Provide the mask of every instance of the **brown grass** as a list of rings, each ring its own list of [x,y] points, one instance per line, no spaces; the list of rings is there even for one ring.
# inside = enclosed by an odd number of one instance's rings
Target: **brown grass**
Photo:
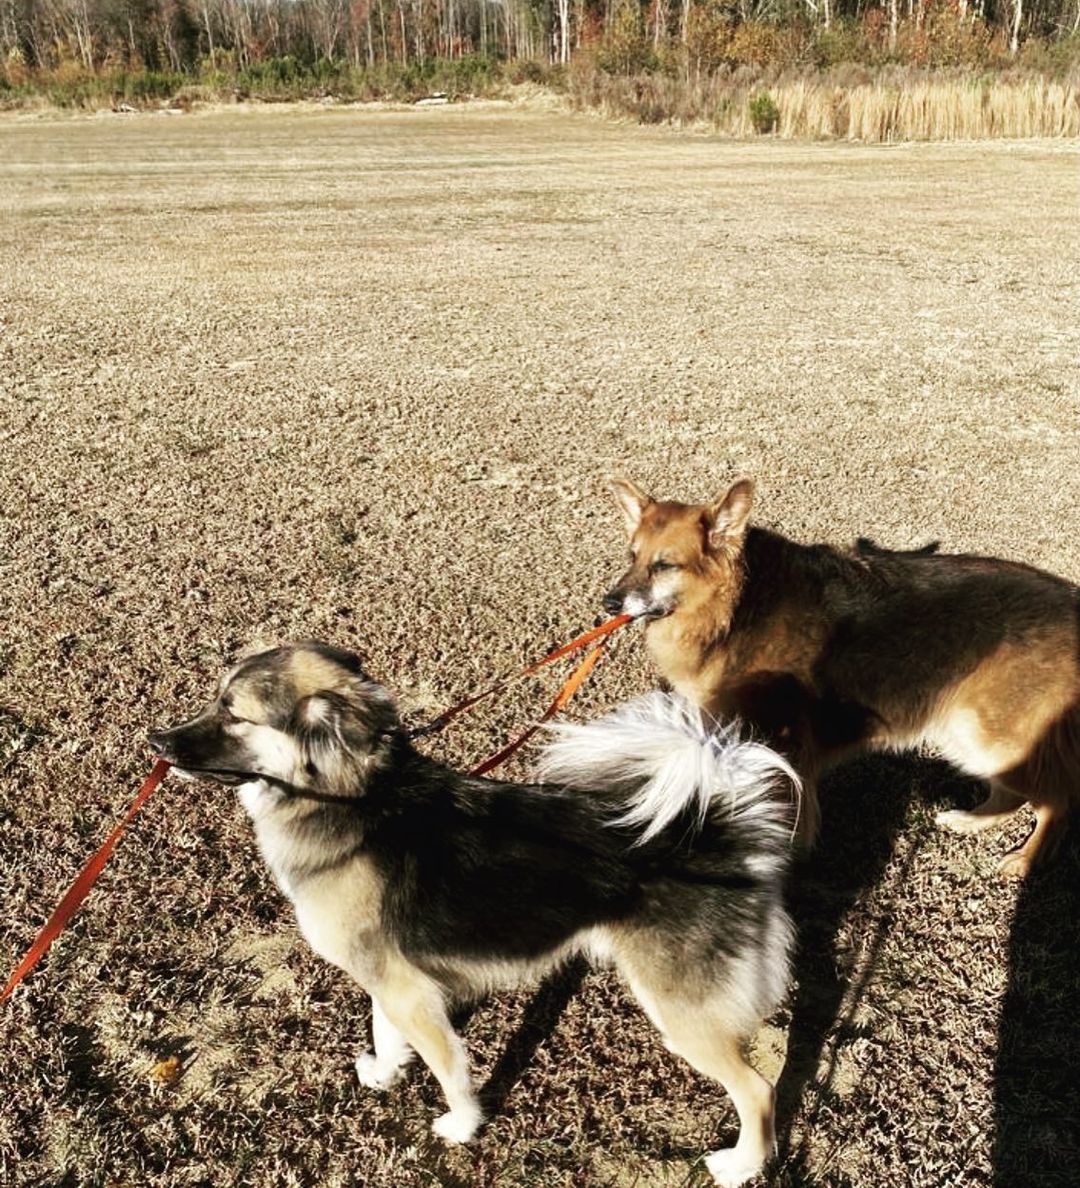
[[[226,662],[248,644],[313,635],[358,648],[415,720],[593,621],[625,548],[603,477],[620,471],[663,493],[705,499],[738,472],[761,479],[760,518],[802,539],[875,539],[1006,554],[1080,579],[1075,418],[1080,389],[1074,149],[1060,142],[891,148],[746,142],[491,106],[401,111],[235,110],[186,116],[9,117],[0,122],[0,889],[0,971],[8,970],[146,772],[145,732],[199,704]],[[39,1188],[315,1185],[379,1188],[590,1188],[701,1185],[697,1154],[733,1136],[726,1097],[670,1056],[612,977],[600,972],[481,1002],[463,1028],[498,1109],[475,1148],[447,1152],[428,1134],[439,1093],[425,1073],[382,1100],[355,1085],[350,1062],[369,1025],[365,997],[305,950],[230,795],[170,783],[151,799],[76,922],[1,1017],[0,1183]],[[824,845],[792,885],[802,945],[791,999],[759,1039],[756,1060],[772,1071],[786,1050],[778,1186],[1071,1187],[1080,1137],[1080,982],[1073,931],[1080,907],[1077,855],[1021,890],[990,877],[1002,848],[1023,834],[958,839],[932,829],[933,809],[977,796],[939,765],[887,756],[844,769],[823,792]],[[546,676],[429,744],[460,765],[488,752],[542,703]],[[650,684],[637,642],[628,635],[575,704],[584,717]],[[171,1088],[153,1070],[175,1055],[182,1075]]]

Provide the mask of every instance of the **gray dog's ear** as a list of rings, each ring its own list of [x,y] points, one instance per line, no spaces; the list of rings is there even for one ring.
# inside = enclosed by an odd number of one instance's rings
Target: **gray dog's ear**
[[[632,482],[624,478],[613,478],[609,483],[617,503],[623,514],[624,522],[628,537],[632,539],[638,528],[644,508],[654,500]]]
[[[299,744],[305,782],[338,796],[362,795],[365,781],[372,768],[379,764],[398,725],[397,715],[391,700],[379,686],[365,683],[363,689],[355,692],[322,691],[304,698],[295,707],[291,723],[291,732]]]

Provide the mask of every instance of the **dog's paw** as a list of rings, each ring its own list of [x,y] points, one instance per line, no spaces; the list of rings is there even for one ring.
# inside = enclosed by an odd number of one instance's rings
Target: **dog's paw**
[[[484,1120],[482,1110],[476,1105],[452,1110],[439,1117],[433,1124],[432,1129],[437,1136],[450,1143],[461,1144],[469,1142],[474,1136]]]
[[[381,1064],[374,1052],[364,1052],[357,1056],[355,1063],[356,1072],[359,1083],[367,1088],[380,1091],[390,1090],[405,1077],[405,1065],[387,1068]]]
[[[1020,851],[1014,851],[1004,856],[998,865],[997,872],[1000,877],[1008,879],[1024,879],[1028,874],[1031,868],[1031,860]]]
[[[763,1170],[764,1160],[734,1147],[717,1151],[707,1155],[704,1162],[715,1183],[722,1188],[738,1188]]]
[[[958,834],[967,835],[979,833],[995,824],[995,819],[973,813],[965,810],[955,809],[936,813],[935,822],[938,826]]]

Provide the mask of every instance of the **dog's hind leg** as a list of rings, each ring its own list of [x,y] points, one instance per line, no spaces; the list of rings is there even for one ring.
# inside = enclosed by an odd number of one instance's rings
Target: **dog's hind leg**
[[[1025,797],[1010,790],[998,780],[991,780],[989,793],[984,801],[971,810],[956,809],[939,812],[934,819],[938,825],[960,834],[975,834],[1004,823],[1025,803]]]
[[[1045,733],[1023,762],[1000,776],[998,780],[1017,796],[1025,796],[1035,810],[1036,826],[1023,845],[1003,858],[997,872],[1004,877],[1024,877],[1035,867],[1051,861],[1068,829],[1070,817],[1080,811],[1080,705],[1073,704]]]
[[[438,1136],[452,1143],[464,1143],[472,1139],[485,1118],[471,1082],[467,1055],[463,1042],[451,1026],[442,993],[437,986],[407,965],[374,988],[387,1022],[400,1036],[402,1041],[416,1052],[437,1078],[450,1108],[434,1122],[433,1129]]]
[[[1060,806],[1052,804],[1041,804],[1036,807],[1036,824],[1033,831],[1021,846],[1005,855],[998,866],[998,873],[1004,877],[1013,878],[1024,878],[1038,863],[1050,861],[1067,829],[1067,816]]]
[[[775,1151],[774,1106],[774,1089],[750,1064],[743,1053],[743,1038],[727,1029],[706,1011],[696,1019],[691,1009],[685,1008],[673,1013],[664,1010],[664,1034],[670,1050],[686,1059],[699,1072],[720,1082],[730,1097],[739,1120],[739,1137],[734,1147],[716,1151],[706,1156],[705,1163],[715,1182],[723,1188],[736,1188],[757,1174]]]
[[[372,997],[372,1026],[374,1051],[364,1051],[356,1057],[355,1066],[359,1082],[366,1087],[377,1090],[389,1090],[403,1078],[406,1067],[414,1055],[414,1051],[400,1031],[392,1024],[377,999]]]
[[[689,1062],[699,1072],[719,1082],[729,1094],[739,1120],[739,1137],[734,1147],[707,1154],[705,1164],[720,1188],[736,1188],[760,1172],[766,1162],[775,1152],[774,1089],[750,1064],[742,1051],[747,1028],[737,1026],[731,1021],[730,1006],[723,997],[672,996],[667,988],[662,989],[654,980],[636,977],[624,966],[634,994],[660,1032],[668,1049]]]

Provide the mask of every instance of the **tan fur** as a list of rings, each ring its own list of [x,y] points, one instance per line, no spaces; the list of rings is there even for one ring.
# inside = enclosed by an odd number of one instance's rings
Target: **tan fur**
[[[291,679],[296,700],[329,691],[346,692],[355,681],[351,674],[343,673],[339,666],[316,653],[304,650],[297,650],[290,658],[288,674]]]

